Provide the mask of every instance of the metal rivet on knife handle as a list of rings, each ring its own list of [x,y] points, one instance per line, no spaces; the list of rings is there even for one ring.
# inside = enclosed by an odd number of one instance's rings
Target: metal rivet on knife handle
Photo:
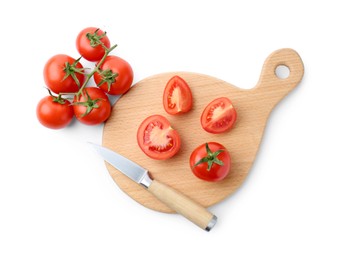
[[[217,221],[217,217],[210,212],[205,208],[184,195],[180,193],[168,186],[157,181],[158,180],[153,180],[151,184],[149,185],[148,190],[160,200],[178,213],[182,215],[195,224],[207,231],[209,231],[213,228]]]

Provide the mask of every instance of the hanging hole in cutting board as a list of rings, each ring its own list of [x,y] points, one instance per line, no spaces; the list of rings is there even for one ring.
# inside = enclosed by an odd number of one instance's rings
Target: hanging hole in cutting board
[[[290,74],[290,70],[288,66],[284,65],[278,65],[275,70],[275,72],[276,76],[280,79],[284,79],[288,78]]]

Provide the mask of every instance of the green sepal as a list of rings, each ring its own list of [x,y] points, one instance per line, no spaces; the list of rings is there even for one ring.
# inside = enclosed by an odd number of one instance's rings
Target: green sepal
[[[94,33],[87,33],[86,36],[90,42],[90,46],[94,48],[98,46],[98,45],[102,45],[105,49],[106,48],[102,42],[101,39],[106,36],[106,32],[102,33],[104,34],[99,35],[98,33],[99,29],[96,29]]]
[[[49,93],[49,94],[52,98],[52,101],[63,105],[64,104],[66,103],[66,99],[63,98],[61,94],[60,94],[57,96],[53,95],[50,89],[47,89]]]
[[[116,82],[116,78],[120,75],[119,74],[115,72],[115,73],[111,70],[110,69],[106,69],[99,72],[100,75],[102,79],[101,80],[98,85],[99,87],[105,83],[107,83],[108,88],[108,92],[110,91],[111,87],[112,84]]]
[[[76,75],[76,73],[79,74],[84,74],[84,72],[85,68],[77,68],[76,66],[79,62],[82,57],[80,57],[71,64],[68,62],[65,63],[65,66],[63,70],[65,73],[65,75],[62,80],[64,81],[64,80],[70,76],[71,76],[76,83],[78,87],[80,87],[80,83]]]
[[[85,113],[80,116],[83,117],[87,115],[95,108],[99,108],[99,105],[97,103],[101,100],[102,100],[101,98],[95,99],[93,101],[89,95],[86,90],[84,92],[86,93],[87,99],[86,101],[78,102],[73,102],[72,105],[79,105],[84,106],[86,107],[86,111]]]
[[[208,143],[205,144],[206,148],[207,156],[202,158],[197,162],[194,164],[193,168],[194,168],[200,164],[205,163],[207,163],[208,164],[207,171],[210,171],[214,163],[219,165],[222,166],[225,164],[220,160],[217,157],[220,153],[224,151],[225,150],[217,150],[217,151],[213,153],[210,149]]]

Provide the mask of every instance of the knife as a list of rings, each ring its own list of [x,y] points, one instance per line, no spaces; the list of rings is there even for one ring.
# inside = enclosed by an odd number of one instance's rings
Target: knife
[[[183,216],[204,230],[209,231],[213,228],[217,221],[217,217],[202,206],[176,190],[156,180],[151,178],[147,169],[145,169],[132,161],[121,155],[105,147],[96,144],[90,143],[95,150],[103,159],[132,180],[146,189],[167,206]]]

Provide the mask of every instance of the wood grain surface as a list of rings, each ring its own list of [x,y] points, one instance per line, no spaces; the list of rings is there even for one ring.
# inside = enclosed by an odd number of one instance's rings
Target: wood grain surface
[[[281,49],[274,52],[265,60],[259,80],[255,87],[247,90],[238,88],[222,80],[205,75],[185,72],[173,72],[155,75],[142,80],[134,85],[129,92],[122,96],[113,107],[112,115],[105,124],[103,132],[103,146],[107,147],[134,161],[149,170],[152,177],[184,194],[205,207],[211,206],[225,199],[241,186],[249,171],[255,159],[269,115],[275,105],[293,89],[298,85],[304,73],[303,63],[299,55],[293,49]],[[154,160],[146,156],[138,147],[136,136],[139,125],[144,119],[153,114],[159,114],[165,116],[179,133],[181,137],[182,145],[180,152],[173,158],[163,161]],[[189,166],[189,158],[192,151],[199,145],[211,141],[220,142],[229,150],[232,161],[231,171],[228,177],[222,181],[214,183],[202,181],[193,175]],[[200,117],[203,110],[210,101],[221,96],[229,97],[237,111],[238,117],[234,128],[229,132],[215,135],[206,132],[201,128]],[[162,100],[164,88],[168,80],[174,75],[178,75],[185,79],[191,89],[194,101],[192,110],[186,114],[174,116],[168,115],[163,108]],[[174,212],[146,190],[129,179],[110,165],[106,164],[108,171],[113,179],[121,189],[137,202],[153,210],[170,213]],[[277,77],[275,70],[280,65],[284,65],[289,68],[290,72],[288,77],[284,79]]]

